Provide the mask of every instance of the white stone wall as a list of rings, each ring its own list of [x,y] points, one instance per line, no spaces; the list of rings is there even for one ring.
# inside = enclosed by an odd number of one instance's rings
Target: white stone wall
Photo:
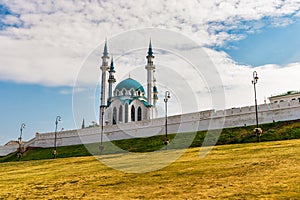
[[[256,121],[255,118],[255,106],[246,107],[229,109],[225,110],[211,110],[173,116],[168,117],[168,133],[186,132],[198,130],[216,129],[234,127],[247,125],[254,125]],[[118,125],[108,126],[104,127],[104,134],[103,141],[110,141],[130,138],[139,137],[149,137],[155,135],[161,135],[165,134],[165,118],[157,118],[157,119],[141,121],[141,122],[117,124]],[[264,104],[258,106],[258,115],[260,124],[273,122],[273,121],[282,121],[300,119],[300,102],[283,102],[278,104]],[[99,142],[100,138],[101,128],[95,127],[96,128],[91,128],[67,131],[65,131],[58,133],[57,146],[63,146],[79,144]],[[37,134],[35,142],[32,146],[41,147],[50,147],[54,146],[54,133],[47,133],[43,134]],[[222,121],[225,116],[225,122],[222,127]]]
[[[197,130],[219,129],[224,128],[253,125],[256,123],[255,116],[255,106],[247,106],[240,108],[235,108],[224,110],[210,110],[186,114],[173,116],[168,117],[168,133],[189,132]],[[123,123],[104,127],[104,134],[103,141],[109,141],[125,139],[137,137],[148,137],[156,135],[161,135],[165,134],[165,118],[158,118],[151,120],[146,120],[139,122],[135,122]],[[296,101],[291,102],[284,102],[273,104],[264,104],[258,106],[258,115],[260,124],[273,122],[273,121],[283,121],[300,119],[300,103]],[[91,128],[58,132],[57,136],[57,146],[64,146],[100,142],[100,138],[101,128],[97,127]],[[44,133],[42,134],[36,134],[36,137],[31,140],[27,146],[38,147],[54,147],[54,133]],[[0,146],[0,155],[4,155],[5,153],[12,151]],[[225,117],[225,124],[222,123]]]
[[[0,149],[0,156],[5,156],[11,153],[16,152],[19,146],[20,145],[10,145],[8,146],[1,146]]]

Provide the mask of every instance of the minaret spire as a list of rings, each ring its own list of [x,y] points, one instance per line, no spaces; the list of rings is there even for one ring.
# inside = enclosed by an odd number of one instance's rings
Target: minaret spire
[[[153,56],[153,52],[152,48],[151,37],[150,39],[148,51],[148,56]]]
[[[102,66],[108,66],[108,62],[107,64],[109,58],[108,53],[107,40],[105,40],[104,51],[103,50],[102,62]]]
[[[114,62],[113,57],[112,55],[110,67],[109,70],[109,72],[115,72],[114,67]]]
[[[107,39],[105,39],[105,44],[104,49],[103,56],[108,56],[108,52],[107,43]]]
[[[112,55],[111,62],[109,70],[109,77],[108,81],[109,85],[108,90],[109,91],[108,94],[108,103],[110,103],[110,99],[112,98],[112,87],[114,82],[115,84],[116,80],[114,76],[115,71],[114,68],[114,64],[113,57]]]

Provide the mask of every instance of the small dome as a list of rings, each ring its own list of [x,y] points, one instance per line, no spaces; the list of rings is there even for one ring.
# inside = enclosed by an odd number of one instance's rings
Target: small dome
[[[135,80],[131,78],[128,78],[122,81],[116,86],[115,90],[123,91],[121,90],[124,88],[129,91],[129,90],[134,89],[134,91],[140,90],[143,94],[144,93],[144,89],[142,85],[138,82]]]

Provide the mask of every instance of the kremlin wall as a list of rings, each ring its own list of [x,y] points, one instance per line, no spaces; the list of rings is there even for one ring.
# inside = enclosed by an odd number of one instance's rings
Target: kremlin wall
[[[255,106],[247,106],[245,107],[228,109],[224,110],[209,110],[186,114],[172,116],[168,117],[168,133],[181,133],[190,132],[198,130],[208,130],[254,125],[255,123]],[[138,122],[120,123],[120,124],[104,126],[103,142],[139,137],[149,137],[155,135],[165,135],[165,118],[157,118],[150,120],[145,120]],[[275,103],[258,105],[258,116],[260,124],[269,123],[276,121],[284,121],[300,119],[300,102],[296,100],[294,101],[287,101]],[[93,143],[100,142],[101,127],[94,127],[92,128],[88,128],[58,132],[57,135],[57,146],[63,146]],[[29,141],[22,144],[25,148],[32,147],[43,147],[45,148],[54,146],[55,132],[51,132],[49,133],[36,133],[35,137]],[[10,153],[17,151],[18,145],[16,143],[0,147],[0,156],[4,156]]]

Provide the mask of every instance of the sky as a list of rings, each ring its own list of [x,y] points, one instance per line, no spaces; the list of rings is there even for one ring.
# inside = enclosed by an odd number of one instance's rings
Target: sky
[[[210,100],[213,90],[207,87],[208,77],[198,76],[194,74],[188,61],[168,50],[175,46],[183,51],[185,55],[193,55],[193,48],[182,45],[184,41],[176,40],[182,36],[168,38],[159,34],[143,32],[143,37],[132,37],[128,33],[133,33],[152,28],[179,34],[201,47],[215,68],[224,88],[225,101],[223,108],[253,105],[253,95],[252,74],[254,70],[258,72],[259,80],[257,86],[259,104],[272,95],[283,93],[290,90],[300,90],[299,82],[300,64],[300,0],[263,0],[259,1],[245,0],[196,0],[180,1],[168,0],[164,1],[154,0],[150,1],[142,0],[113,1],[97,0],[62,0],[58,1],[50,0],[0,0],[0,109],[1,113],[0,146],[19,137],[21,123],[27,124],[23,134],[24,141],[30,139],[37,133],[54,131],[56,115],[63,117],[58,127],[67,130],[76,128],[84,117],[86,126],[97,120],[99,100],[99,87],[98,80],[100,73],[101,55],[105,38],[107,38],[110,54],[114,54],[118,81],[123,80],[131,71],[131,76],[144,84],[146,75],[144,69],[147,46],[151,36],[157,68],[157,83],[160,91],[159,112],[163,114],[163,92],[168,89],[173,92],[170,101],[170,114],[215,108],[222,109],[222,107],[215,107]],[[198,103],[197,108],[186,109],[180,99],[180,92],[190,86]],[[75,103],[78,96],[85,99],[81,102],[93,108],[89,109]],[[140,45],[126,51],[120,51],[138,41]],[[179,81],[171,81],[170,77],[185,81],[186,85]],[[84,79],[80,79],[85,70],[89,70]],[[74,102],[76,107],[74,115]]]

